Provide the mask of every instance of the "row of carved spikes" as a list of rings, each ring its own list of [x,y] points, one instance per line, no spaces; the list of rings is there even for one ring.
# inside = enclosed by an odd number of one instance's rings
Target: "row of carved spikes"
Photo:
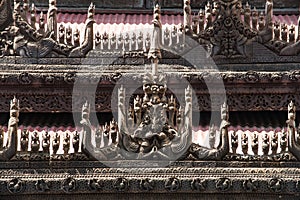
[[[58,132],[50,131],[38,131],[18,130],[17,149],[18,152],[39,152],[48,153],[51,155],[56,154],[60,155],[76,153],[81,152],[81,149],[79,143],[80,142],[79,133],[76,131],[56,131]]]
[[[235,155],[248,155],[252,156],[256,155],[261,156],[274,155],[286,152],[288,151],[287,147],[288,145],[287,140],[287,136],[286,132],[282,131],[278,132],[261,132],[261,133],[246,131],[231,131],[229,135],[231,143],[230,153],[232,153]]]
[[[300,33],[298,29],[298,34],[297,34],[295,29],[295,25],[288,26],[287,24],[281,24],[281,23],[277,21],[274,23],[274,27],[273,32],[274,32],[273,36],[274,40],[281,40],[283,41],[292,43],[299,40],[300,39],[299,35]]]
[[[95,47],[105,51],[109,50],[114,51],[112,50],[127,51],[135,51],[142,50],[147,52],[150,47],[151,34],[148,32],[143,32],[141,31],[137,33],[131,31],[126,33],[120,33],[116,35],[115,33],[108,34],[107,31],[101,34],[98,30],[94,35],[95,39]],[[162,34],[162,44],[168,47],[179,45],[184,43],[184,34],[182,25],[177,26],[173,25],[172,27],[166,26]],[[60,43],[71,45],[71,44],[78,45],[79,43],[79,33],[77,28],[73,34],[72,38],[72,28],[69,26],[65,27],[62,23],[59,27],[58,37]],[[74,41],[76,37],[76,42]]]
[[[77,153],[81,153],[80,137],[81,131],[40,131],[36,130],[32,131],[24,130],[18,130],[17,141],[17,152],[31,152],[36,153],[40,152],[45,153],[49,153],[50,156],[54,154],[63,155]],[[117,128],[117,124],[113,119],[109,125],[99,126],[96,130],[94,136],[94,140],[97,148],[108,146],[113,144],[117,144],[118,140]],[[2,146],[1,142],[3,143],[2,135],[7,133],[3,132],[0,136],[0,146]]]

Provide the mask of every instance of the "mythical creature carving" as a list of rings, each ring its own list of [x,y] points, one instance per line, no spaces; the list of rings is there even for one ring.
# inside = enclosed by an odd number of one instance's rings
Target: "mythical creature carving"
[[[94,31],[93,26],[95,22],[94,18],[95,10],[95,6],[92,2],[88,10],[88,17],[85,23],[85,31],[84,40],[80,47],[78,47],[72,50],[70,53],[69,57],[84,57],[89,51],[93,49],[93,43]]]
[[[197,144],[192,144],[188,152],[198,159],[209,159],[220,160],[229,153],[229,145],[228,132],[228,128],[230,124],[228,120],[229,118],[228,111],[228,107],[226,103],[224,103],[221,108],[221,119],[222,119],[219,131],[220,131],[220,142],[219,146],[215,149],[213,148],[209,149],[204,147],[202,147]]]
[[[49,0],[49,7],[47,15],[47,29],[45,32],[44,24],[43,13],[39,14],[41,18],[39,30],[36,29],[35,24],[36,20],[34,3],[31,8],[31,18],[30,23],[24,14],[25,10],[22,12],[21,6],[19,1],[14,1],[14,8],[12,13],[10,5],[6,8],[10,1],[8,0],[3,0],[0,5],[0,11],[7,13],[12,16],[13,24],[11,21],[9,15],[7,20],[0,20],[0,40],[2,41],[0,44],[0,56],[13,55],[18,55],[24,57],[36,58],[53,57],[84,57],[93,47],[93,24],[96,22],[93,20],[95,7],[92,3],[88,11],[88,19],[86,20],[85,39],[81,46],[79,46],[79,35],[78,30],[74,32],[74,46],[72,43],[72,30],[67,29],[66,43],[64,37],[57,41],[58,34],[57,31],[57,22],[56,15],[57,11],[56,4],[56,0]]]
[[[41,34],[34,28],[21,16],[20,11],[20,3],[15,3],[14,7],[14,11],[13,18],[14,16],[15,28],[13,29],[14,39],[14,44],[13,48],[17,55],[24,57],[29,57],[38,58],[55,56],[62,55],[67,56],[70,51],[70,47],[62,44],[58,44],[53,37],[54,34],[52,30],[48,37],[44,38],[42,34]]]

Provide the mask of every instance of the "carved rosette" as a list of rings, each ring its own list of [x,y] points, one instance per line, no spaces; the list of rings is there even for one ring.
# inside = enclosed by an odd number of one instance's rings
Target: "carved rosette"
[[[268,185],[270,189],[271,190],[278,193],[278,192],[282,192],[284,188],[285,187],[284,182],[282,179],[275,178],[271,179],[268,183]]]
[[[18,194],[24,191],[25,187],[25,182],[23,180],[16,178],[14,179],[13,179],[7,182],[7,188],[9,192],[14,194]]]

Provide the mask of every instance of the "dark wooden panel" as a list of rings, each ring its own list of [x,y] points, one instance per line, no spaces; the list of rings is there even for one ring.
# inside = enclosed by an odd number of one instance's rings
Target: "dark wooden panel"
[[[145,7],[144,2],[144,0],[128,0],[124,1],[116,0],[95,0],[91,1],[73,0],[58,0],[57,3],[57,7],[62,7],[67,8],[65,7],[74,8],[88,8],[88,7],[92,1],[96,6],[96,8],[111,8],[115,9],[124,8],[143,8]],[[30,2],[34,2],[37,7],[48,7],[48,0],[33,0]]]

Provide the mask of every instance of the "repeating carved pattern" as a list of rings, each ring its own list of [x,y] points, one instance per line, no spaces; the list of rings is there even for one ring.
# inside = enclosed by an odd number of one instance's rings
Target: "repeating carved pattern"
[[[21,169],[17,171],[7,170],[5,171],[1,170],[0,174],[6,174],[6,177],[1,177],[1,181],[8,184],[0,184],[1,195],[12,193],[17,194],[33,194],[37,192],[51,192],[51,194],[72,193],[79,192],[94,193],[96,192],[107,193],[111,192],[111,188],[115,188],[118,192],[162,192],[165,190],[172,192],[210,193],[215,192],[237,192],[242,188],[248,193],[260,193],[269,194],[283,192],[294,192],[298,191],[298,179],[294,177],[300,174],[299,168],[259,168],[257,171],[250,168],[185,168],[168,168],[150,169],[144,168],[140,169],[136,168],[129,169],[113,168],[115,169],[101,168],[88,169],[96,178],[92,179],[83,171],[77,171],[77,175],[69,175],[73,172],[59,169],[46,170],[52,174],[45,174],[46,171],[41,170],[38,174],[24,174]],[[191,175],[197,173],[199,178],[191,179]],[[227,177],[223,177],[224,173],[226,173]],[[267,174],[272,172],[272,176]],[[22,181],[20,177],[27,181]],[[123,175],[127,172],[130,174]],[[163,184],[165,187],[160,188]],[[31,173],[31,170],[26,171]]]

